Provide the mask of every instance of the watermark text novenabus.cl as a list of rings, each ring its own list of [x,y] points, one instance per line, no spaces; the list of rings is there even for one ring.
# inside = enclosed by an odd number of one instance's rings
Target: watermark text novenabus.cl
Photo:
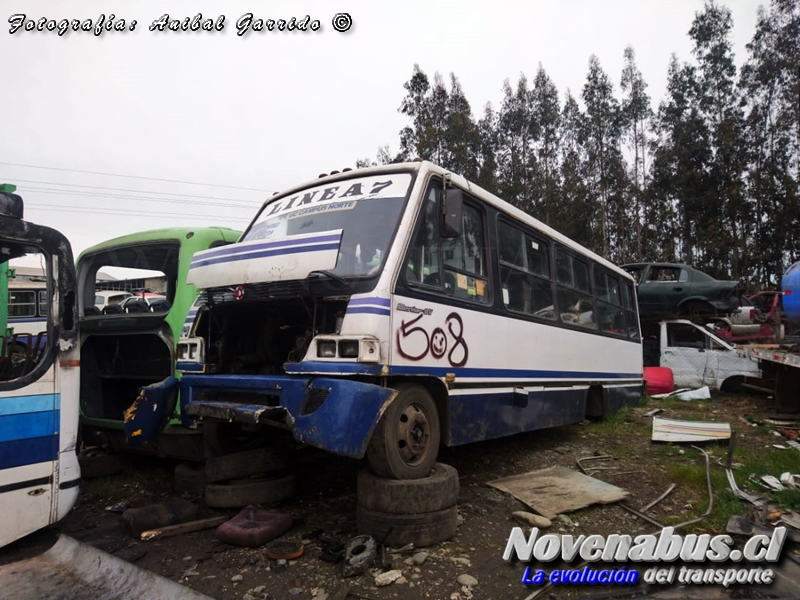
[[[515,554],[520,561],[546,563],[558,560],[569,562],[579,559],[585,562],[625,562],[642,563],[683,561],[688,562],[762,562],[773,563],[778,561],[788,533],[786,527],[776,527],[770,535],[753,535],[741,549],[735,548],[733,538],[728,535],[691,534],[677,535],[673,527],[666,527],[657,535],[642,535],[634,536],[621,534],[572,536],[540,535],[540,529],[533,528],[527,537],[522,528],[513,527],[503,554],[503,560],[511,561]],[[771,569],[695,569],[686,567],[665,569],[654,567],[647,571],[644,578],[647,583],[673,583],[677,577],[681,583],[713,583],[727,586],[737,583],[771,583],[774,574]],[[555,570],[549,574],[526,568],[522,581],[527,584],[542,584],[545,579],[552,584],[636,584],[640,578],[638,570],[626,566],[597,570],[587,566],[580,569]]]

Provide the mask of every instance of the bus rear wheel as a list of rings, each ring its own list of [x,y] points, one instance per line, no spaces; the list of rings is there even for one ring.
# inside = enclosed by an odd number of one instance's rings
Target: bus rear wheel
[[[367,452],[367,457],[372,471],[380,477],[403,480],[410,479],[420,479],[428,476],[437,458],[441,436],[438,411],[434,401],[427,389],[417,384],[403,384],[396,387],[399,393],[381,418],[372,436]]]

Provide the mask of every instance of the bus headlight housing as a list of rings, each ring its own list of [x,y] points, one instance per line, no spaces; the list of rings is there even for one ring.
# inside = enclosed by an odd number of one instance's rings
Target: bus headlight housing
[[[339,342],[339,356],[342,358],[357,358],[359,354],[359,344],[357,340],[343,340]]]
[[[346,362],[355,361],[369,363],[380,363],[380,342],[375,337],[361,334],[344,336],[327,335],[316,338],[316,352],[312,347],[310,356],[323,359],[341,360]]]
[[[317,356],[321,358],[336,358],[336,342],[332,340],[319,340],[317,343]]]

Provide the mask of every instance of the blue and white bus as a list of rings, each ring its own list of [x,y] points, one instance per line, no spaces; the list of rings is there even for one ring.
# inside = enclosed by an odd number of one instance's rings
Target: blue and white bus
[[[44,265],[44,275],[39,287],[28,288],[33,295],[10,291],[9,322],[16,330],[21,324],[13,319],[43,315],[43,321],[36,321],[33,329],[41,344],[41,351],[34,356],[21,357],[10,341],[19,334],[4,338],[0,355],[0,516],[0,547],[60,520],[69,512],[77,499],[80,470],[76,451],[78,428],[79,376],[78,326],[76,296],[77,290],[74,261],[69,243],[63,235],[52,229],[23,221],[23,201],[9,184],[0,185],[0,261],[11,261],[25,257]]]
[[[271,197],[236,244],[194,254],[189,277],[206,299],[178,352],[184,369],[179,396],[185,425],[195,426],[199,420],[239,423],[249,431],[284,429],[298,441],[349,457],[367,456],[374,473],[385,478],[414,479],[428,476],[441,444],[453,446],[602,417],[639,400],[643,391],[641,338],[633,278],[623,270],[478,186],[427,161],[332,173]],[[167,402],[175,396],[165,384],[148,391],[149,403]]]

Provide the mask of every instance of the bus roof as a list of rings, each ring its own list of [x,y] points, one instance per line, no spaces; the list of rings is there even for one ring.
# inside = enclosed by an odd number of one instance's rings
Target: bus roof
[[[320,185],[321,183],[341,181],[356,177],[363,177],[395,172],[410,172],[423,175],[432,174],[443,176],[449,174],[452,183],[477,197],[507,215],[539,231],[550,238],[608,268],[634,282],[632,276],[615,264],[567,237],[535,218],[461,176],[451,172],[429,161],[417,160],[412,162],[400,163],[350,170],[331,175],[325,175],[275,194],[266,201],[263,206],[309,187]]]
[[[241,231],[225,227],[214,227],[190,227],[168,228],[144,231],[113,238],[100,243],[84,250],[78,257],[78,262],[86,255],[95,253],[121,246],[133,245],[138,243],[176,240],[184,241],[190,238],[185,237],[190,233],[194,234],[190,237],[194,242],[208,243],[209,238],[223,239],[230,242],[238,241]]]
[[[8,289],[47,289],[47,282],[39,280],[16,280],[11,277],[8,281]]]

